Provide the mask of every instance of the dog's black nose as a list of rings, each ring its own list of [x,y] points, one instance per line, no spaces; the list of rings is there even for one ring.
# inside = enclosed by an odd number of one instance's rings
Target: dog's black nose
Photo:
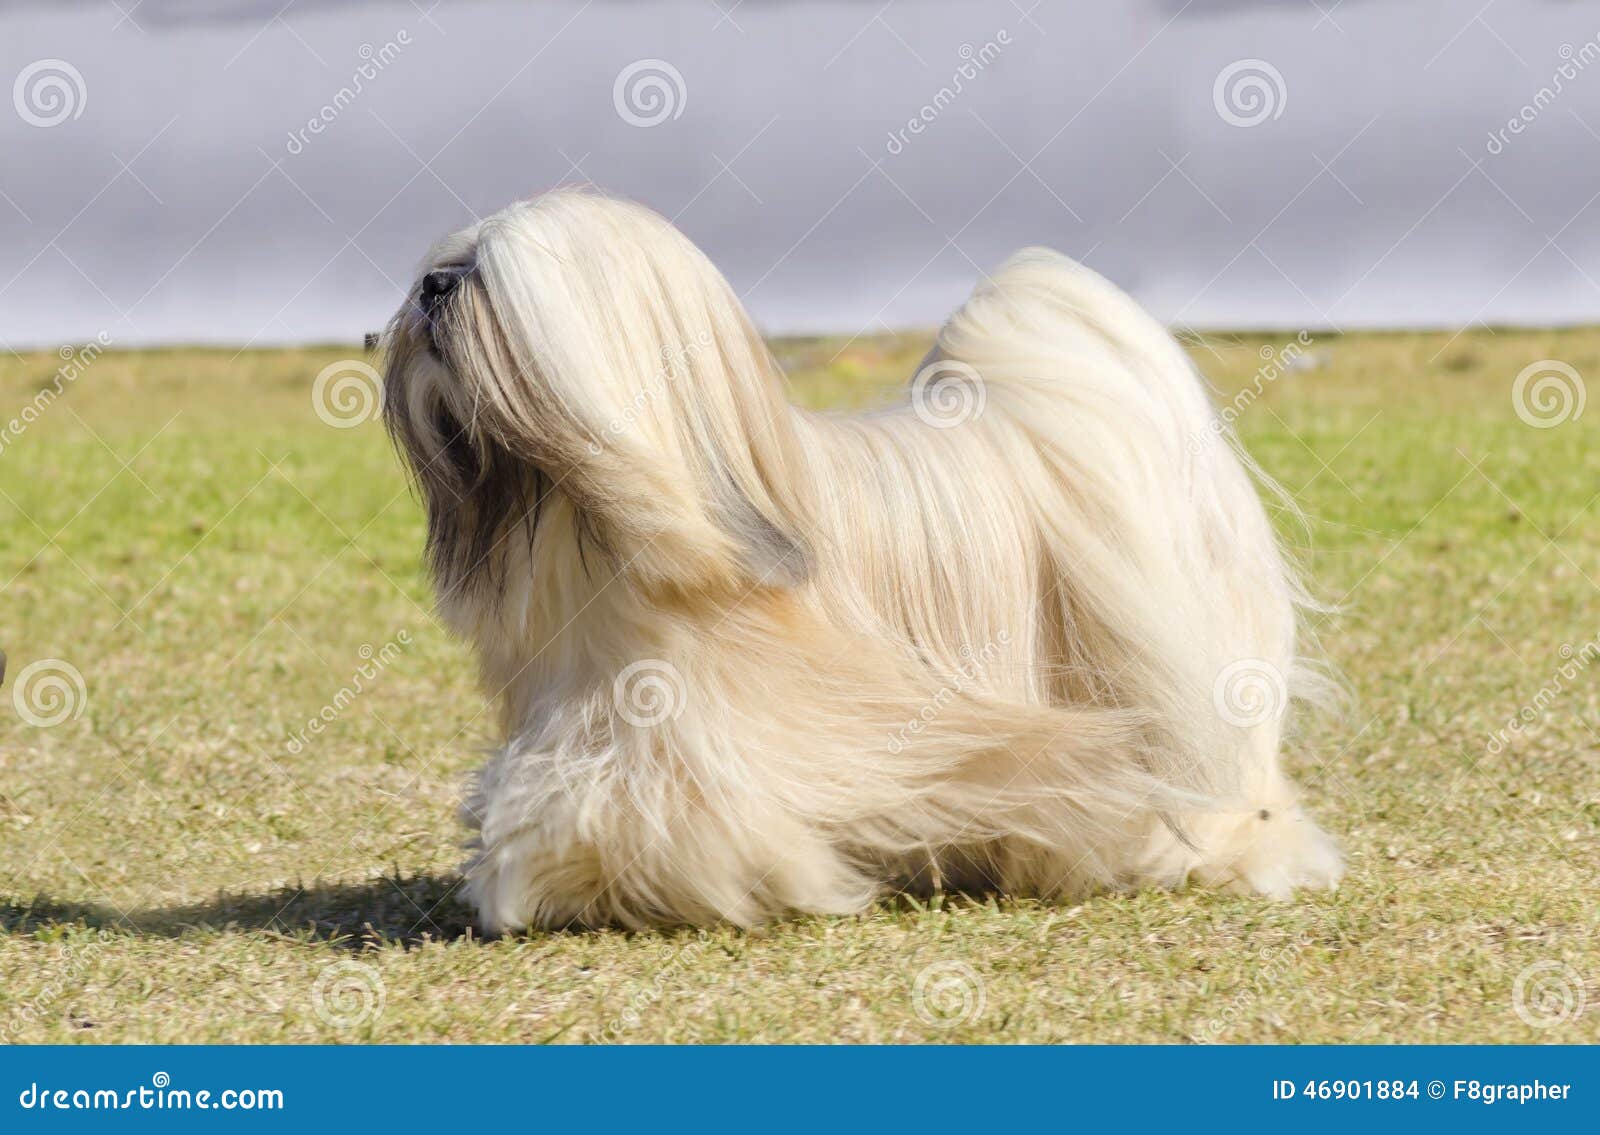
[[[430,314],[452,293],[462,276],[459,269],[442,269],[432,271],[426,274],[422,281],[420,297],[423,309]]]

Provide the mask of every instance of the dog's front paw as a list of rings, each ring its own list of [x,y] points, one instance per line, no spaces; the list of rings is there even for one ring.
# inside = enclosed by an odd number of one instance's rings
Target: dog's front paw
[[[1296,890],[1335,890],[1344,873],[1343,857],[1335,841],[1320,829],[1298,806],[1275,811],[1263,809],[1243,823],[1201,876],[1234,892],[1255,894],[1281,901],[1292,898]]]

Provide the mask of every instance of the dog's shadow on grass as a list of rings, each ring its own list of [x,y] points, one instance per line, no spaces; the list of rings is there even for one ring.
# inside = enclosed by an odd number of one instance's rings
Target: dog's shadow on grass
[[[61,902],[43,895],[30,900],[0,900],[0,928],[10,934],[34,936],[77,925],[137,937],[177,938],[204,933],[265,933],[283,939],[336,945],[355,950],[392,946],[411,948],[429,942],[478,939],[457,876],[423,874],[411,876],[390,875],[363,882],[294,884],[259,894],[221,894],[206,902],[123,911],[106,904]]]
[[[132,937],[176,939],[207,934],[264,934],[280,940],[329,945],[356,951],[389,947],[411,949],[431,942],[486,941],[475,926],[457,874],[402,875],[397,872],[359,882],[319,882],[284,886],[258,893],[220,893],[210,901],[122,910],[109,904],[63,901],[44,894],[26,900],[0,894],[0,934],[56,938],[76,927]],[[885,912],[924,910],[934,891],[925,880],[911,880],[875,908]],[[1000,893],[990,888],[964,888],[940,893],[939,902],[990,902]],[[579,927],[560,930],[523,932],[542,936],[586,933]]]

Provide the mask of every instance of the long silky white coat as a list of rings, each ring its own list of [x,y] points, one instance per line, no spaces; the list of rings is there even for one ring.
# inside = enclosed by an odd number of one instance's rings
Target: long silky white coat
[[[858,416],[809,413],[786,402],[781,373],[726,281],[684,235],[646,208],[595,194],[567,190],[510,208],[440,243],[423,268],[457,273],[460,285],[430,314],[413,294],[388,331],[387,417],[428,507],[430,557],[444,619],[474,643],[505,734],[463,808],[478,837],[467,881],[486,930],[574,924],[754,923],[790,912],[855,913],[893,887],[985,887],[1048,896],[1197,879],[1277,896],[1338,881],[1340,856],[1299,807],[1278,763],[1289,689],[1306,685],[1295,642],[1303,593],[1281,554],[1249,469],[1180,347],[1123,292],[1057,253],[1033,248],[1014,255],[949,320],[901,406]]]

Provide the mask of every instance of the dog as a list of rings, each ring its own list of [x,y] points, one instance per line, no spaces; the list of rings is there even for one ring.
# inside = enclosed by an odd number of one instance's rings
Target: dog
[[[471,642],[504,739],[468,791],[462,818],[476,832],[464,880],[483,930],[760,922],[793,914],[856,914],[894,890],[984,889],[1052,898],[1189,881],[1278,897],[1338,883],[1341,855],[1298,805],[1278,755],[1288,710],[1322,671],[1296,654],[1310,600],[1276,540],[1255,476],[1181,347],[1125,293],[1062,255],[1036,247],[1013,255],[948,319],[901,405],[855,416],[805,411],[786,400],[783,374],[728,283],[694,243],[650,209],[588,190],[562,190],[513,206],[437,243],[383,338],[385,419],[426,509],[426,556],[443,622]]]

